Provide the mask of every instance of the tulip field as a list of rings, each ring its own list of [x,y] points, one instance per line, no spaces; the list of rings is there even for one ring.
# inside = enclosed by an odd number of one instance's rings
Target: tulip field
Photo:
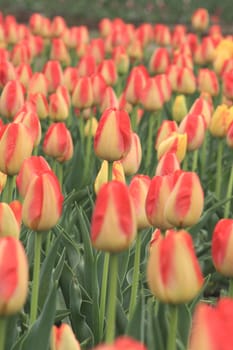
[[[0,301],[0,350],[233,350],[233,75],[233,34],[223,34],[221,26],[213,22],[207,10],[199,7],[191,16],[189,26],[178,24],[171,27],[162,23],[131,24],[120,19],[101,18],[95,33],[85,25],[69,25],[62,16],[47,17],[39,13],[33,13],[26,24],[21,23],[12,15],[0,14]]]

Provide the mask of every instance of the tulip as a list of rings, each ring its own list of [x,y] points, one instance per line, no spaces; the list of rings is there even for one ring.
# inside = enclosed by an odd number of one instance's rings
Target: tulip
[[[171,35],[169,27],[163,24],[156,24],[154,28],[154,35],[155,41],[158,45],[159,46],[166,46],[170,45],[171,41]]]
[[[173,173],[177,170],[180,170],[180,164],[178,159],[175,153],[171,153],[170,152],[166,153],[160,158],[156,168],[156,172],[155,175],[157,176],[161,176],[168,175]]]
[[[52,123],[45,134],[43,144],[43,150],[45,154],[57,160],[57,161],[62,163],[71,159],[73,155],[73,143],[72,138],[70,132],[66,127],[64,123]]]
[[[100,104],[100,112],[102,113],[108,108],[114,108],[118,109],[119,107],[119,101],[117,96],[114,90],[111,86],[107,86],[103,94],[102,100]]]
[[[136,215],[137,227],[139,230],[150,226],[145,209],[146,199],[151,181],[151,179],[146,175],[135,175],[132,179],[129,185],[129,192],[133,200],[133,201],[135,208]]]
[[[112,23],[110,19],[108,18],[104,18],[102,19],[101,19],[98,25],[99,30],[100,34],[102,37],[106,37],[109,33],[110,34],[112,27]]]
[[[153,111],[160,110],[162,107],[164,103],[164,97],[163,97],[161,89],[159,87],[157,80],[153,78],[148,78],[145,83],[144,87],[141,87],[141,92],[140,101],[142,105],[145,110]]]
[[[187,108],[186,99],[184,95],[182,94],[183,95],[178,95],[176,96],[172,106],[172,114],[173,120],[177,122],[177,123],[181,122],[183,118],[187,115],[188,111]]]
[[[232,252],[233,246],[231,242],[233,239],[233,219],[221,219],[216,224],[213,232],[212,241],[212,255],[213,263],[217,271],[223,275],[227,277],[233,277],[233,270],[232,266],[233,266]]]
[[[32,55],[32,53],[27,41],[23,41],[14,46],[11,52],[11,61],[16,67],[20,65],[20,63],[24,63],[29,64],[31,63]]]
[[[108,86],[109,85],[111,86],[116,84],[118,78],[117,71],[115,63],[112,59],[106,59],[101,62],[98,68],[98,72],[102,75]]]
[[[14,314],[21,310],[26,301],[28,289],[28,263],[26,254],[22,244],[17,238],[11,237],[0,237],[0,270],[1,280],[0,303],[0,316],[10,315]]]
[[[51,350],[81,350],[81,349],[80,345],[75,336],[71,328],[68,324],[63,323],[59,326],[53,326],[52,328],[50,344]]]
[[[98,193],[91,221],[91,238],[93,246],[97,249],[109,252],[120,252],[129,248],[136,236],[136,220],[134,206],[127,187],[124,183],[117,181],[111,181],[101,187]]]
[[[55,175],[51,172],[46,172],[34,177],[30,182],[24,198],[22,212],[22,218],[25,225],[31,229],[35,231],[46,231],[50,229],[55,226],[60,218],[62,211],[63,198],[60,187],[59,183]]]
[[[49,93],[54,92],[57,88],[58,86],[63,84],[63,73],[60,62],[57,60],[51,60],[47,61],[43,68],[43,72],[48,81],[48,91]]]
[[[21,123],[25,125],[29,130],[30,133],[33,140],[34,146],[38,146],[39,142],[40,144],[41,136],[41,125],[38,116],[35,112],[29,112],[31,111],[27,112],[21,112],[16,115],[14,119],[14,123]]]
[[[66,65],[66,66],[70,65],[71,60],[70,55],[64,42],[61,38],[54,38],[51,43],[50,60],[53,61],[58,61],[62,64]]]
[[[207,28],[209,24],[209,15],[208,11],[204,8],[198,8],[192,15],[191,22],[192,26],[196,31],[201,32],[205,31]]]
[[[63,76],[64,78],[63,80],[64,84],[70,93],[72,93],[79,77],[78,71],[76,67],[70,67],[70,66],[65,68]]]
[[[200,69],[198,73],[197,83],[198,85],[198,90],[201,92],[207,92],[212,96],[217,96],[219,92],[219,85],[217,77],[215,72],[209,69]]]
[[[101,38],[93,38],[90,43],[89,48],[89,52],[94,58],[97,64],[98,64],[104,60],[105,55],[105,51],[104,40]]]
[[[51,26],[51,30],[53,38],[54,37],[60,37],[63,33],[66,27],[66,23],[63,17],[59,16],[55,16],[52,21]]]
[[[111,162],[115,160],[120,160],[129,152],[131,144],[131,132],[130,120],[129,116],[127,112],[123,110],[119,110],[112,108],[108,108],[102,115],[100,119],[94,140],[94,149],[95,153],[99,158],[107,160]]]
[[[129,69],[130,62],[128,53],[127,53],[125,48],[123,46],[119,46],[115,48],[114,47],[112,54],[113,59],[115,63],[117,70],[117,72],[121,75],[128,73]]]
[[[91,81],[92,80],[88,77],[83,77],[79,78],[74,88],[72,95],[72,105],[77,108],[82,109],[84,109],[92,106],[93,104],[93,91]]]
[[[187,135],[187,150],[192,151],[197,150],[202,144],[204,140],[205,135],[206,127],[204,119],[201,114],[189,113],[184,118],[181,122],[179,126],[179,132],[184,134],[185,132]]]
[[[6,85],[8,81],[13,80],[15,80],[17,75],[16,72],[16,71],[12,63],[7,60],[3,60],[5,59],[1,60],[0,61],[0,88],[2,88]]]
[[[124,350],[147,350],[147,349],[144,344],[134,339],[127,336],[121,336],[117,338],[116,338],[113,344],[101,344],[94,348],[94,350]]]
[[[135,133],[132,133],[131,138],[132,138],[131,142],[131,146],[129,151],[128,154],[121,159],[121,163],[123,166],[124,172],[126,176],[135,174],[138,170],[139,169],[142,158],[142,151],[141,144],[139,136]]]
[[[172,89],[171,84],[167,75],[168,74],[162,73],[164,74],[159,74],[154,77],[155,80],[158,85],[158,87],[160,91],[162,99],[166,102],[167,102],[170,100],[172,92]]]
[[[174,132],[178,131],[178,127],[176,122],[175,121],[163,120],[157,132],[157,134],[155,142],[155,149],[158,150],[158,148],[161,142],[163,141],[173,134],[173,132]]]
[[[231,100],[233,99],[233,68],[229,71],[224,73],[223,78],[223,93],[225,97]]]
[[[49,111],[48,103],[46,98],[44,94],[42,93],[35,93],[37,94],[30,95],[29,100],[34,106],[36,112],[40,120],[46,119],[48,117]]]
[[[186,153],[187,147],[187,134],[180,134],[176,132],[174,132],[167,138],[160,143],[157,150],[157,156],[159,160],[166,152],[175,153],[180,163],[184,158]]]
[[[186,26],[178,24],[179,25],[175,25],[172,35],[171,42],[173,48],[178,48],[184,44],[186,40]]]
[[[0,237],[10,236],[12,237],[19,238],[20,232],[21,221],[20,219],[20,224],[18,221],[13,210],[11,208],[9,204],[1,202],[0,205]],[[19,210],[21,208],[21,204],[17,201],[20,206]],[[13,209],[15,205],[16,204],[13,204]]]
[[[94,183],[94,189],[96,194],[98,193],[102,185],[108,182],[109,178],[108,180],[109,165],[107,161],[105,160],[104,160],[98,173]],[[126,182],[125,177],[125,175],[123,167],[120,161],[114,161],[113,164],[112,168],[112,172],[111,176],[112,180],[119,181],[124,183]]]
[[[198,175],[194,172],[183,172],[179,177],[174,186],[171,192],[167,198],[166,204],[164,210],[164,215],[166,220],[172,225],[176,227],[187,227],[195,225],[199,220],[203,210],[204,204],[204,196],[203,191]]]
[[[177,76],[177,78],[176,85],[177,83],[176,89],[178,93],[185,94],[192,94],[195,92],[196,88],[196,79],[194,74],[192,70],[188,68],[184,67],[183,68],[179,68]]]
[[[201,290],[204,280],[201,271],[194,249],[191,235],[184,230],[176,231],[171,229],[166,231],[165,236],[163,236],[157,229],[157,235],[151,243],[147,267],[147,278],[150,290],[157,298],[163,302],[175,304],[184,303],[192,300]]]
[[[23,88],[20,82],[16,80],[12,80],[7,83],[4,87],[1,94],[0,101],[0,113],[4,116],[8,118],[12,118],[24,104],[24,99]]]
[[[204,97],[198,97],[194,102],[189,111],[189,113],[200,114],[204,117],[206,125],[207,126],[209,126],[211,118],[212,110],[210,104],[206,101]]]
[[[148,74],[144,67],[140,66],[139,66],[132,68],[132,69],[128,78],[125,90],[125,94],[126,100],[130,103],[134,105],[139,103],[140,101],[141,93],[141,89],[145,88],[146,82],[147,77],[148,79]],[[141,86],[140,87],[140,88],[137,87]]]
[[[100,73],[95,73],[91,78],[93,93],[93,100],[94,104],[99,105],[102,101],[104,94],[105,91],[107,87],[106,81]]]
[[[18,173],[23,162],[27,158],[32,154],[33,146],[33,139],[28,128],[23,124],[10,123],[6,125],[3,129],[1,133],[0,142],[0,171],[1,171],[9,175],[14,175]]]
[[[151,73],[164,73],[166,72],[170,62],[168,50],[165,48],[158,48],[156,49],[155,49],[150,59],[149,64],[149,69]]]
[[[51,171],[51,169],[49,165],[45,159],[41,156],[31,156],[23,161],[22,165],[18,174],[16,178],[16,185],[18,190],[21,197],[24,198],[25,196],[31,180],[36,176],[42,175],[43,173]]]
[[[0,195],[5,187],[7,180],[7,175],[5,173],[1,172],[0,173]]]
[[[67,119],[69,115],[69,107],[65,99],[62,94],[56,93],[52,93],[49,97],[49,116],[51,120],[56,121],[62,121]]]
[[[89,76],[89,77],[94,74],[95,74],[97,68],[96,67],[96,62],[94,56],[90,55],[84,55],[80,60],[77,66],[77,70],[80,77],[85,77]]]
[[[29,82],[28,87],[28,96],[33,95],[38,93],[42,93],[43,95],[47,96],[48,92],[48,81],[44,74],[40,72],[37,72],[33,74]]]
[[[94,117],[90,117],[87,121],[84,128],[84,134],[87,138],[90,133],[92,137],[94,137],[96,133],[98,126],[98,120]]]
[[[233,109],[229,109],[226,105],[222,104],[217,107],[212,116],[212,118],[210,122],[209,129],[211,134],[216,137],[225,137],[228,129],[233,120]]]

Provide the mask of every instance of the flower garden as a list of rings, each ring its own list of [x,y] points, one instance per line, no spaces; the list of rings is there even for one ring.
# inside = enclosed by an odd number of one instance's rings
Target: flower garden
[[[119,18],[102,18],[98,24],[98,31],[93,32],[85,25],[68,25],[62,16],[50,18],[33,12],[27,24],[22,24],[12,15],[0,15],[0,302],[0,350],[233,350],[233,70],[233,35],[223,33],[221,26],[212,23],[207,9],[197,8],[190,17],[190,28],[178,23],[172,28],[163,23],[134,25]]]

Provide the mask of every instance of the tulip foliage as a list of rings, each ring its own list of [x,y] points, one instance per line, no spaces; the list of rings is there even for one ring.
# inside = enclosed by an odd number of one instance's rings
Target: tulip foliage
[[[0,14],[0,350],[128,350],[203,350],[232,349],[233,281],[233,113],[233,35],[223,35],[220,25],[213,25],[207,9],[199,8],[191,15],[189,28],[179,23],[172,28],[163,24],[144,23],[138,26],[125,22],[120,18],[100,20],[96,36],[84,25],[69,26],[61,15],[50,19],[38,13],[31,14],[28,24],[21,24],[13,16]]]

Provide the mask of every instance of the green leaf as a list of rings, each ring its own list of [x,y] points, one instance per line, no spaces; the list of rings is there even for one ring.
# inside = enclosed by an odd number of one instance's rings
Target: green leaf
[[[145,317],[145,299],[143,294],[141,293],[138,298],[132,318],[129,320],[126,331],[126,334],[140,341],[144,342],[144,337]]]
[[[187,348],[189,334],[192,318],[191,312],[186,304],[182,304],[178,305],[178,328],[179,338],[182,343],[183,344],[185,349]]]
[[[60,322],[65,318],[71,315],[69,314],[71,313],[70,310],[65,309],[63,310],[57,310],[56,313],[55,319],[54,323],[58,323]]]

